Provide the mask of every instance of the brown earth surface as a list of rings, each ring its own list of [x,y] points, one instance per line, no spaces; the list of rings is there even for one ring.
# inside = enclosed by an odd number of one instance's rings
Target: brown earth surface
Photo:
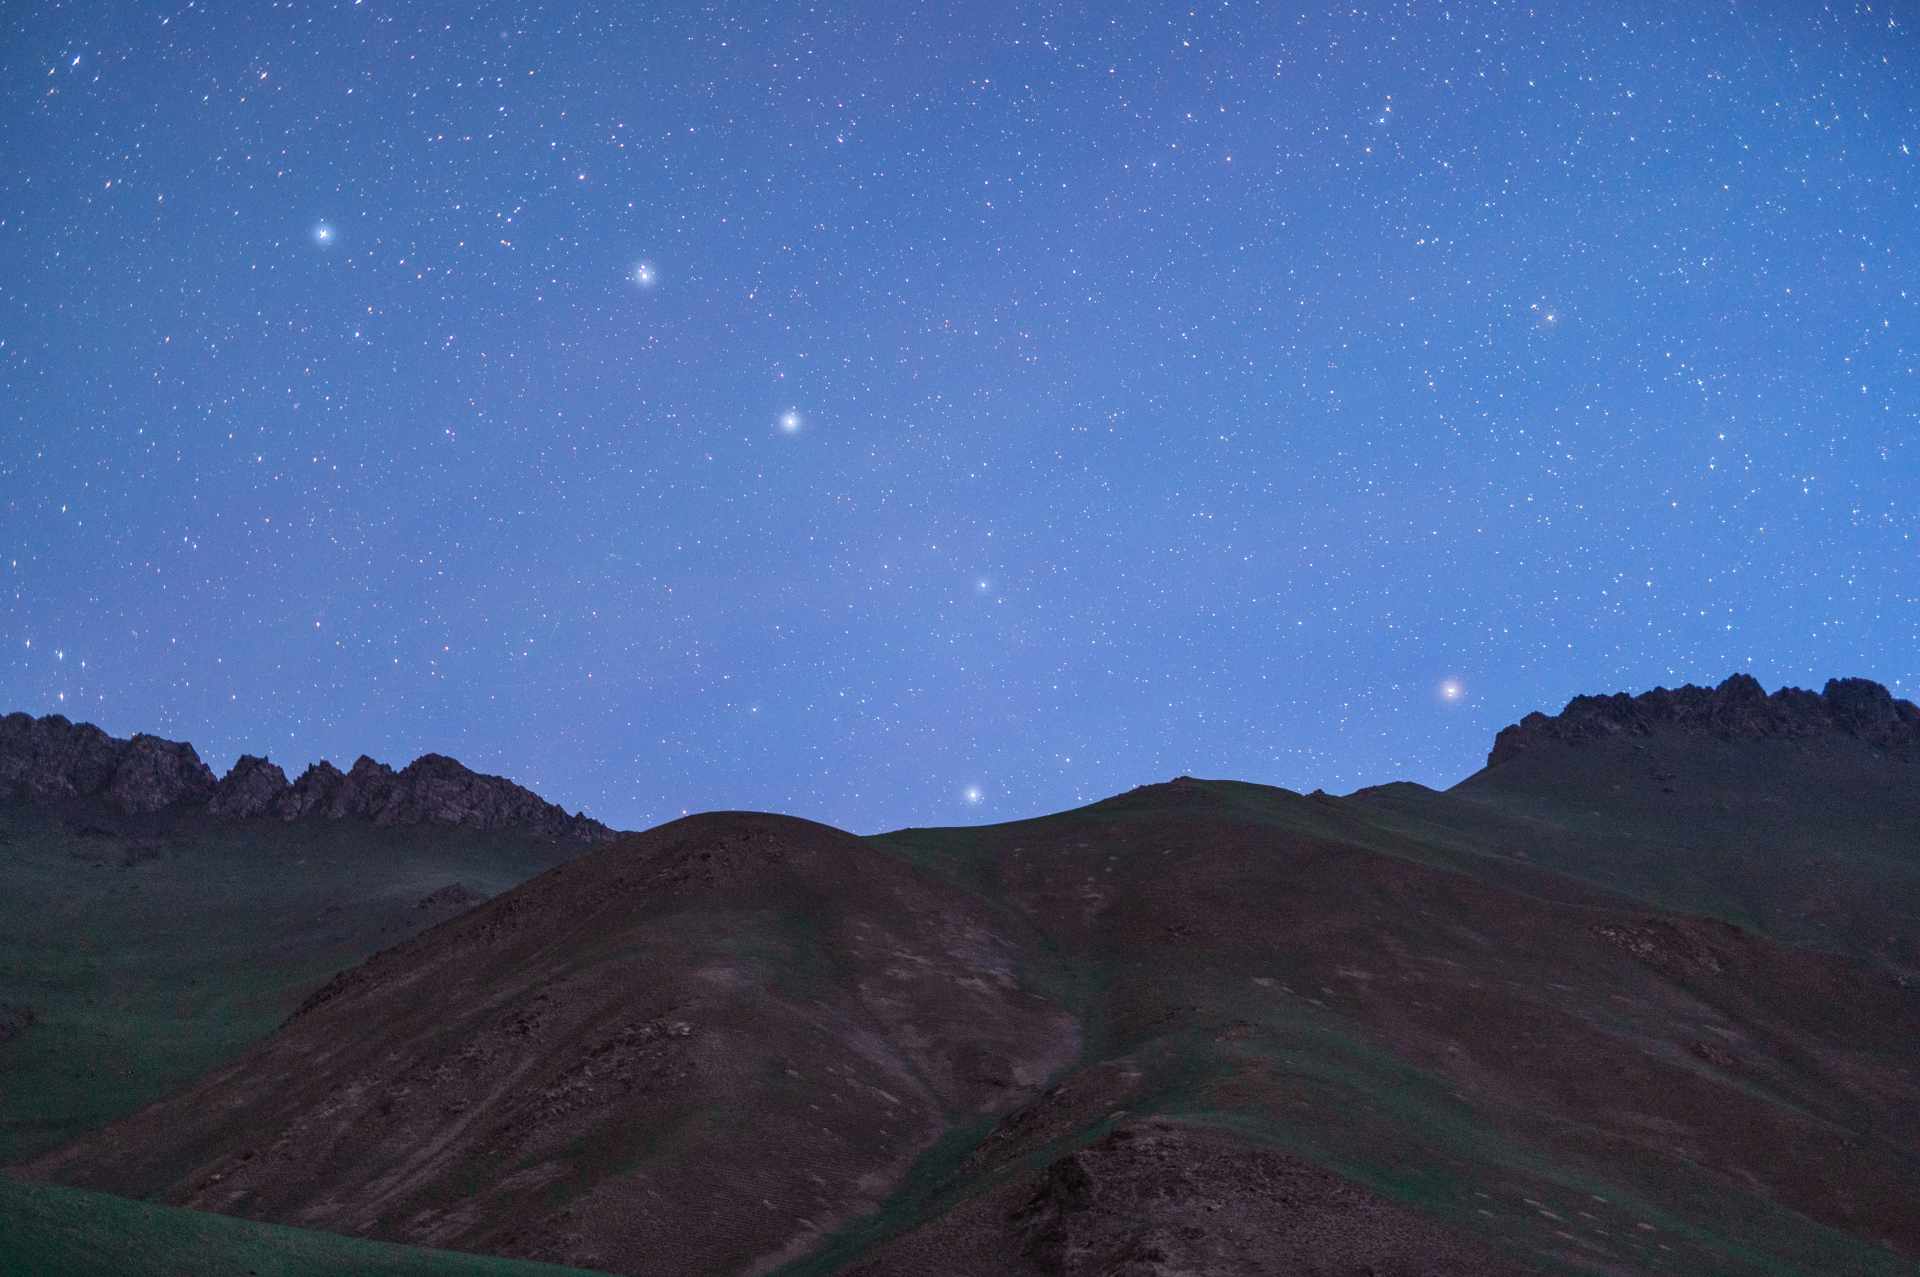
[[[576,860],[335,978],[261,1047],[126,1123],[28,1168],[75,1185],[430,1246],[483,1250],[635,1272],[771,1271],[853,1217],[874,1210],[955,1113],[987,1112],[1028,1095],[1079,1048],[1075,1019],[1014,980],[1015,948],[993,930],[989,913],[855,836],[788,817],[724,814],[688,819]]]
[[[1485,1242],[1418,1211],[1386,1202],[1352,1181],[1262,1143],[1206,1126],[1155,1118],[1126,1124],[1040,1170],[961,1206],[842,1270],[850,1277],[892,1277],[926,1273],[1018,1277],[1173,1274],[1367,1274],[1374,1277],[1503,1277],[1528,1271],[1511,1257],[1496,1254]]]
[[[860,838],[795,819],[733,812],[692,817],[581,856],[341,974],[265,1042],[131,1118],[31,1161],[24,1173],[87,1188],[394,1241],[542,1259],[630,1274],[1444,1272],[1915,1273],[1920,1252],[1920,992],[1907,976],[1916,915],[1899,916],[1916,877],[1914,771],[1853,737],[1727,741],[1655,729],[1521,750],[1447,794],[1398,785],[1343,798],[1184,778],[1039,821]]]

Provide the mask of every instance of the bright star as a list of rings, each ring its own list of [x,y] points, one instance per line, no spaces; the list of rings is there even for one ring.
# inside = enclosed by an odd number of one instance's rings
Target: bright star
[[[1464,690],[1460,683],[1454,680],[1446,680],[1440,687],[1440,694],[1443,699],[1450,702],[1457,701],[1463,696]]]
[[[790,410],[780,417],[780,425],[787,433],[797,431],[802,423],[801,418],[796,410]]]
[[[971,803],[978,803],[982,800],[983,796],[980,790],[976,787],[971,787],[966,790],[966,798]]]
[[[313,237],[318,244],[325,246],[332,244],[336,234],[332,227],[325,222],[321,222],[314,227]]]
[[[655,283],[656,277],[654,269],[651,264],[643,261],[635,265],[630,277],[635,285],[642,288],[649,288]]]

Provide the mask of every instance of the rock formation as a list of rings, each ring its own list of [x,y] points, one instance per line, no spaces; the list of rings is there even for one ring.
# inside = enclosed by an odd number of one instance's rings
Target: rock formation
[[[488,898],[457,881],[437,889],[413,905],[416,911],[430,911],[440,913],[457,912],[483,902]]]
[[[427,753],[399,772],[364,755],[345,774],[325,760],[310,766],[290,785],[282,768],[264,758],[245,754],[218,782],[190,745],[143,734],[121,741],[91,724],[75,724],[58,714],[38,719],[17,712],[0,720],[0,801],[45,802],[94,799],[130,813],[154,812],[177,804],[202,805],[218,818],[241,819],[272,815],[289,822],[315,812],[330,820],[359,815],[384,826],[433,823],[479,829],[524,828],[539,837],[599,844],[613,841],[615,832],[583,815],[571,815],[509,779],[472,772],[454,759]]]
[[[394,774],[391,768],[362,754],[347,774],[325,761],[311,765],[278,800],[279,815],[291,821],[315,809],[329,819],[338,819],[348,815],[372,815],[381,808],[391,789]]]
[[[280,818],[291,821],[317,810],[330,820],[362,815],[383,826],[437,823],[484,829],[524,827],[543,837],[601,843],[613,840],[612,830],[581,815],[571,816],[531,791],[503,778],[475,773],[450,757],[427,753],[399,772],[363,754],[346,774],[325,761],[310,766],[290,787],[283,782],[271,801]]]
[[[1555,718],[1536,711],[1498,733],[1487,764],[1493,767],[1547,743],[1575,744],[1627,734],[1645,736],[1665,727],[1724,740],[1815,739],[1836,732],[1850,735],[1877,749],[1906,753],[1920,745],[1920,708],[1910,701],[1894,699],[1884,686],[1862,678],[1829,680],[1822,694],[1785,686],[1769,696],[1754,677],[1736,673],[1714,689],[1688,684],[1676,689],[1657,688],[1640,695],[1578,696]]]
[[[288,786],[284,771],[278,766],[261,757],[243,755],[218,785],[209,805],[215,815],[238,818],[256,815],[268,809]]]
[[[127,812],[153,812],[185,800],[208,800],[216,788],[214,775],[190,746],[139,733],[127,741],[111,737],[91,724],[74,724],[59,714],[37,719],[21,712],[0,719],[0,800],[40,802],[98,797]]]

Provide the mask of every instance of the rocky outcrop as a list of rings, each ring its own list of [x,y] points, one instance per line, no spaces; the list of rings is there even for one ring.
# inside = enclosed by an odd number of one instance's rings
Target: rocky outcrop
[[[520,827],[544,837],[602,843],[614,840],[614,831],[582,815],[571,815],[506,778],[476,773],[449,757],[427,753],[399,772],[363,754],[345,774],[327,762],[314,764],[276,800],[278,815],[291,821],[316,810],[330,820],[359,815],[386,826],[431,823],[482,829]]]
[[[346,774],[325,760],[310,766],[279,800],[278,810],[283,819],[294,820],[314,810],[331,820],[351,815],[374,816],[383,808],[391,792],[394,775],[392,768],[363,754]]]
[[[12,800],[42,801],[96,794],[107,787],[119,762],[119,743],[91,724],[74,724],[58,714],[37,720],[23,713],[13,713],[0,722],[0,793]]]
[[[506,778],[475,773],[450,757],[427,753],[399,772],[363,754],[347,773],[324,761],[311,765],[290,785],[282,768],[263,757],[243,755],[225,777],[218,780],[189,745],[142,734],[120,741],[91,724],[75,724],[58,715],[37,719],[18,712],[0,720],[0,801],[48,802],[94,798],[127,812],[154,812],[178,803],[204,803],[213,815],[236,820],[272,815],[289,822],[316,813],[327,820],[366,817],[381,825],[443,824],[478,829],[523,828],[537,837],[599,844],[614,841],[615,833],[601,823],[564,810]]]
[[[264,758],[244,754],[218,785],[209,805],[212,814],[234,818],[250,817],[269,810],[289,787],[283,769]]]
[[[416,903],[414,907],[415,911],[429,911],[439,913],[456,912],[484,902],[488,897],[469,888],[461,883],[455,882],[439,888]]]
[[[476,773],[449,757],[427,753],[399,772],[363,754],[345,774],[326,761],[312,765],[274,800],[276,813],[289,822],[316,811],[329,820],[359,815],[385,826],[431,823],[486,829],[520,827],[546,838],[602,843],[614,840],[613,830],[582,815],[571,815],[506,778]]]
[[[317,808],[330,815],[330,805],[344,778],[339,769],[329,762],[323,760],[309,766],[292,786],[276,799],[276,810],[283,820],[292,821]]]
[[[154,812],[183,801],[209,799],[216,786],[215,776],[188,743],[168,741],[148,734],[135,734],[128,742],[106,794],[108,802],[128,812]]]
[[[1884,686],[1867,679],[1830,679],[1822,693],[1784,687],[1770,695],[1748,674],[1735,674],[1713,689],[1688,684],[1677,689],[1658,688],[1635,697],[1623,694],[1575,697],[1556,718],[1536,712],[1499,732],[1487,762],[1492,767],[1547,744],[1574,744],[1623,736],[1647,736],[1664,729],[1728,740],[1777,740],[1816,739],[1837,731],[1857,738],[1877,749],[1906,753],[1920,746],[1920,708],[1910,701],[1894,699]]]
[[[209,800],[217,786],[212,771],[201,761],[191,746],[140,733],[128,740],[113,738],[92,724],[75,724],[58,714],[36,719],[21,712],[0,719],[0,799],[35,802],[97,798],[128,812],[153,812],[180,802]]]
[[[542,825],[557,818],[565,821],[565,813],[524,788],[500,778],[478,775],[450,757],[429,753],[416,760],[394,778],[385,803],[374,817],[381,824],[409,824],[429,821],[492,828],[521,825]]]

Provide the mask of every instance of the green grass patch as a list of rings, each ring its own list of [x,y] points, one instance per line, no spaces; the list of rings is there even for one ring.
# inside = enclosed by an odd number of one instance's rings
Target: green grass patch
[[[191,1272],[197,1277],[563,1277],[586,1270],[383,1243],[194,1211],[0,1176],[0,1277],[174,1277]]]
[[[87,807],[0,806],[0,1001],[8,1031],[0,1044],[0,1164],[15,1162],[131,1112],[261,1040],[332,974],[409,937],[442,916],[415,907],[428,893],[456,881],[483,895],[495,896],[585,847],[533,842],[521,832],[422,827],[381,828],[362,818],[220,821],[201,813],[128,814]]]

